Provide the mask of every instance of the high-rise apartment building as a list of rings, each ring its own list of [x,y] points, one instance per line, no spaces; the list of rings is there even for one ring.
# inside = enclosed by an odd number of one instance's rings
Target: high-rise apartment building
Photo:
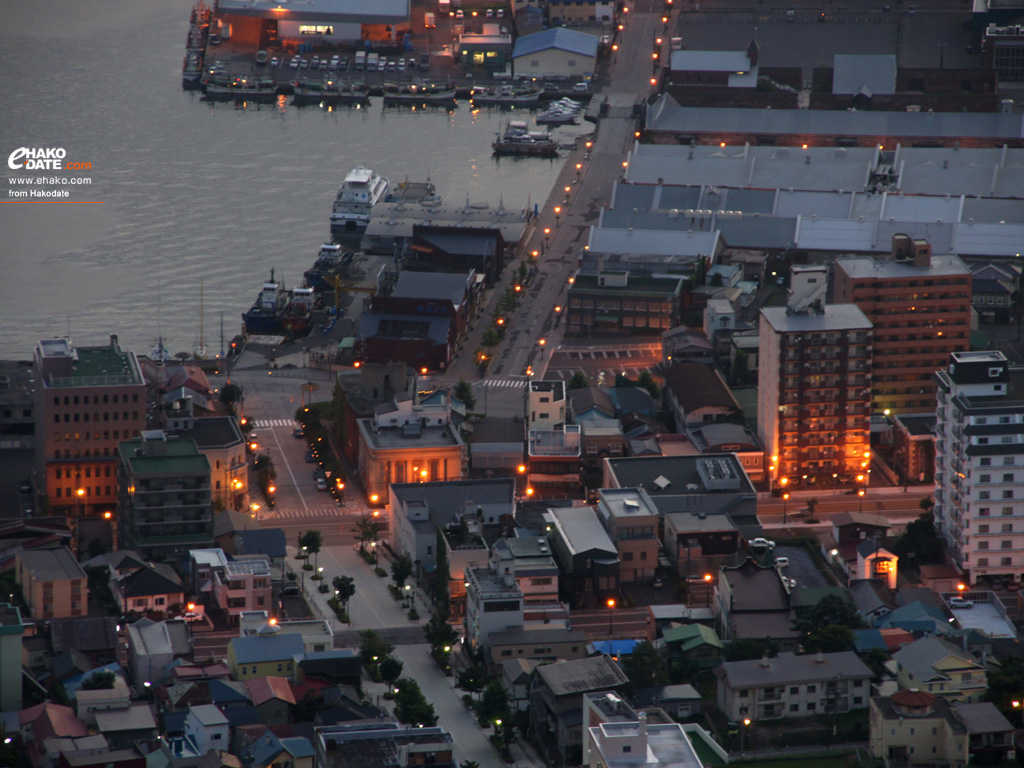
[[[146,389],[142,371],[134,353],[121,348],[116,335],[111,335],[109,345],[77,348],[67,339],[40,340],[34,352],[34,365],[36,373],[36,429],[37,443],[36,466],[39,486],[52,508],[83,515],[113,510],[117,499],[116,474],[118,442],[138,437],[146,422]]]
[[[885,261],[862,257],[839,258],[835,261],[834,284],[834,302],[856,304],[873,324],[872,407],[876,412],[909,413],[931,411],[935,401],[934,372],[945,367],[949,353],[969,350],[970,343],[971,299],[971,272],[957,255],[933,255],[928,241],[895,235],[891,254]]]
[[[162,431],[145,431],[139,439],[119,443],[118,481],[119,485],[118,514],[118,527],[120,548],[136,550],[146,560],[170,560],[196,549],[213,547],[213,533],[210,465],[207,457],[200,452],[193,440],[168,438]]]
[[[953,564],[965,572],[965,577],[974,583],[978,576],[1021,576],[1024,570],[1024,368],[1011,368],[1003,353],[996,351],[952,353],[945,369],[936,373],[937,403],[934,514],[936,530],[945,541]]]
[[[825,301],[826,274],[825,267],[793,267],[789,302],[786,307],[768,307],[761,309],[758,420],[760,435],[769,462],[770,474],[776,488],[843,483],[866,485],[870,451],[870,391],[872,375],[872,323],[855,304],[827,305]]]

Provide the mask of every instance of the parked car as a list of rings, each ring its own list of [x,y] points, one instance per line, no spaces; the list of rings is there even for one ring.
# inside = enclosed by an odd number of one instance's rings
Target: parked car
[[[32,485],[30,481],[25,481],[19,484],[19,493],[24,494],[32,494]]]
[[[663,579],[656,577],[652,582],[652,587],[655,589],[659,589],[663,588],[664,584]]]
[[[297,69],[300,65],[301,57],[297,55],[292,57],[289,63],[289,67],[293,69]]]
[[[338,70],[340,63],[340,55],[334,55],[331,60],[329,65],[329,69],[333,71]]]
[[[782,556],[784,557],[776,557],[775,562],[776,566],[780,568],[788,568],[790,563],[788,557]]]
[[[973,601],[962,597],[957,596],[950,599],[949,604],[951,608],[965,609],[969,609],[973,608]]]
[[[406,62],[404,58],[399,58],[397,64],[397,71],[402,72],[406,72]]]
[[[749,543],[752,548],[763,548],[774,549],[775,545],[775,542],[761,537],[753,538]]]
[[[293,437],[298,438],[302,438],[304,434],[304,427],[300,424],[293,427]]]
[[[311,61],[310,66],[310,70],[314,70],[318,69],[320,64],[320,60],[319,56],[314,56]]]
[[[280,63],[280,59],[276,56],[275,56],[270,59],[269,63],[271,67],[278,67]]]
[[[417,69],[417,63],[415,58],[409,58],[407,66],[410,71]]]

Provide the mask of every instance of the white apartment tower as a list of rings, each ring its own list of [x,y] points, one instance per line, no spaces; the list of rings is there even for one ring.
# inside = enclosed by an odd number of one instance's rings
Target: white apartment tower
[[[952,353],[947,369],[936,372],[937,394],[936,452],[934,525],[945,542],[953,562],[972,583],[980,576],[1016,576],[1024,574],[1024,376],[1024,368],[1011,368],[1003,353],[994,351]]]

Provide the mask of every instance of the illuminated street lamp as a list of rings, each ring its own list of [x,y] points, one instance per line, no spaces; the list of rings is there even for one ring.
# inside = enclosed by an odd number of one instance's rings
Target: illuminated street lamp
[[[784,503],[784,525],[788,524],[788,500],[790,496],[789,492],[783,492],[782,496]]]
[[[614,610],[616,603],[615,598],[608,598],[606,602],[607,606],[609,609],[609,624],[608,633],[611,637],[613,630],[613,626]]]

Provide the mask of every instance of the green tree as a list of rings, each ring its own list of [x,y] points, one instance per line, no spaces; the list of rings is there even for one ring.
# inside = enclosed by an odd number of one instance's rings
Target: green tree
[[[351,598],[355,594],[356,586],[353,578],[346,575],[334,577],[332,584],[338,600],[342,602],[347,614],[348,603]]]
[[[295,712],[295,720],[298,722],[309,722],[314,721],[319,710],[323,708],[324,700],[315,690],[307,690],[302,699],[297,702]]]
[[[807,651],[829,653],[854,650],[854,638],[853,631],[847,626],[833,624],[813,629],[802,643]]]
[[[776,644],[766,640],[751,638],[740,638],[727,643],[723,649],[722,656],[725,661],[737,661],[759,659],[767,653],[770,657],[776,656],[778,650]]]
[[[407,579],[412,575],[413,569],[413,564],[408,555],[402,554],[393,561],[391,568],[392,578],[395,584],[399,589],[403,588]]]
[[[356,523],[356,529],[359,537],[360,545],[360,551],[365,552],[366,544],[370,542],[375,541],[383,525],[372,515],[368,513],[362,516]]]
[[[500,680],[494,678],[485,688],[476,708],[476,712],[481,725],[486,727],[494,724],[497,719],[509,719],[509,703],[507,690]]]
[[[664,661],[659,651],[648,640],[636,644],[632,653],[622,657],[620,663],[623,671],[629,679],[631,688],[647,688],[668,683],[668,677]]]
[[[501,340],[500,334],[498,332],[493,326],[488,326],[484,331],[481,337],[481,345],[486,348],[489,349],[500,344]]]
[[[793,622],[793,628],[797,631],[805,634],[832,625],[837,625],[853,629],[865,626],[855,606],[848,600],[836,595],[828,595],[813,606],[802,610]]]
[[[436,724],[437,717],[432,705],[427,702],[415,680],[410,678],[400,678],[396,682],[395,708],[394,712],[396,719],[400,722],[415,726],[432,726]]]
[[[893,552],[900,557],[914,558],[917,564],[941,564],[943,560],[944,546],[934,527],[934,515],[930,509],[917,519],[907,525],[903,535],[896,540],[892,547]],[[925,501],[931,502],[930,498],[922,501],[922,508]]]
[[[638,376],[637,385],[647,391],[656,402],[660,401],[662,393],[661,388],[654,379],[653,375],[648,371],[644,371]]]
[[[1014,707],[1012,701],[1020,702],[1024,688],[1024,658],[1018,656],[1001,660],[1000,666],[995,669],[990,669],[988,676],[988,689],[985,695],[985,700],[992,702],[1014,725],[1019,725],[1021,713],[1020,707]]]
[[[300,552],[304,549],[304,551],[315,556],[314,571],[316,573],[316,565],[318,562],[318,554],[321,549],[323,542],[323,538],[322,533],[318,530],[307,530],[300,536],[299,541]]]
[[[394,646],[386,641],[374,630],[368,629],[359,631],[360,643],[360,649],[359,653],[361,661],[367,666],[377,665],[384,658],[390,655],[394,650]]]
[[[232,414],[234,414],[236,404],[242,399],[242,390],[240,386],[234,383],[230,383],[224,385],[221,389],[219,397],[220,402],[228,406]]]
[[[443,530],[438,528],[436,536],[436,561],[434,577],[434,597],[438,612],[446,621],[450,614],[450,594],[449,590],[450,572]]]
[[[453,390],[453,396],[465,404],[467,410],[473,410],[476,404],[476,400],[470,384],[465,380],[460,378]]]
[[[401,676],[403,668],[403,662],[395,657],[389,655],[379,662],[379,670],[381,678],[390,686],[389,689],[394,687],[395,683]]]
[[[458,687],[463,690],[469,693],[480,693],[489,679],[485,668],[478,665],[473,665],[460,671],[458,675]]]
[[[734,382],[740,383],[745,382],[749,374],[749,356],[744,350],[738,350],[735,355],[731,366],[730,377]]]
[[[106,690],[113,689],[115,684],[116,675],[113,671],[107,670],[101,670],[93,673],[82,682],[81,688],[85,690]]]
[[[805,502],[808,512],[809,517],[814,518],[815,509],[819,502],[816,498],[810,498]]]
[[[577,371],[572,376],[566,386],[566,390],[572,390],[586,388],[590,386],[589,381],[586,376],[582,371]]]
[[[441,666],[446,666],[451,646],[455,644],[459,636],[457,630],[448,623],[447,619],[437,612],[433,612],[424,629],[427,640],[430,644],[434,655]],[[444,648],[449,648],[448,652]]]

